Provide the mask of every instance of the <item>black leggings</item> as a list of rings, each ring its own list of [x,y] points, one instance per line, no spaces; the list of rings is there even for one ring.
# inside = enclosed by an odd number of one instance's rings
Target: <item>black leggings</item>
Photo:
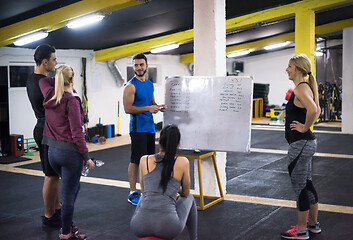
[[[312,171],[311,167],[312,163],[312,157],[316,150],[316,139],[314,140],[302,140],[296,141],[290,144],[287,157],[289,161],[288,168],[291,179],[292,185],[296,195],[297,207],[300,211],[306,211],[310,209],[310,205],[314,204],[318,202],[318,196],[312,182]]]

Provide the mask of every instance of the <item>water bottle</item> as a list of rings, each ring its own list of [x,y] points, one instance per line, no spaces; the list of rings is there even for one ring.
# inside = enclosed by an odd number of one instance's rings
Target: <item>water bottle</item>
[[[90,171],[89,169],[89,165],[87,163],[85,166],[84,164],[81,174],[82,176],[86,176],[88,175]],[[92,160],[94,163],[96,167],[100,167],[105,164],[104,163],[104,162],[100,160],[92,159]]]

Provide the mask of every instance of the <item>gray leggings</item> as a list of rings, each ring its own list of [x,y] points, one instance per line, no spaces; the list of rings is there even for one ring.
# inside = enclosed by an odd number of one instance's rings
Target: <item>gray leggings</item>
[[[176,202],[176,213],[175,210],[175,206],[173,211],[166,210],[150,209],[140,208],[138,206],[134,214],[130,223],[131,230],[139,237],[144,237],[153,236],[165,239],[172,239],[178,236],[183,230],[186,225],[189,233],[190,240],[197,240],[197,210],[194,198],[190,193],[187,198],[183,197],[178,198]]]
[[[290,144],[287,157],[288,157],[288,169],[291,179],[292,185],[296,195],[297,207],[299,211],[306,211],[310,209],[310,205],[314,204],[318,202],[318,197],[315,189],[312,182],[312,157],[316,150],[317,143],[315,138],[315,140],[302,140],[296,141]]]

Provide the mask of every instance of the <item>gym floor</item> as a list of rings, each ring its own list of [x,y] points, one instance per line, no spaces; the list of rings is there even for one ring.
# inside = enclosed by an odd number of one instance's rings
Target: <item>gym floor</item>
[[[230,239],[255,240],[264,240],[281,239],[280,233],[290,228],[291,225],[296,225],[296,213],[294,195],[288,174],[285,156],[288,146],[285,140],[283,127],[256,125],[252,125],[251,153],[227,153],[227,192],[225,200],[203,211],[198,211],[198,232],[200,240],[226,240]],[[75,206],[74,221],[81,232],[87,234],[88,240],[137,239],[128,226],[135,207],[127,202],[128,188],[127,168],[130,154],[130,136],[120,136],[108,140],[106,144],[89,144],[92,157],[103,160],[105,165],[92,171],[88,177],[81,177],[81,188]],[[353,221],[353,135],[340,133],[340,126],[320,125],[314,130],[318,140],[318,148],[313,160],[313,181],[319,196],[319,218],[323,233],[315,235],[311,234],[309,239],[324,240],[343,240],[353,239],[352,225]],[[20,158],[0,157],[0,240],[24,239],[31,240],[51,240],[58,239],[58,229],[42,226],[40,217],[43,213],[42,189],[43,179],[38,153],[33,156],[24,156]],[[176,240],[188,240],[187,233],[185,229]]]

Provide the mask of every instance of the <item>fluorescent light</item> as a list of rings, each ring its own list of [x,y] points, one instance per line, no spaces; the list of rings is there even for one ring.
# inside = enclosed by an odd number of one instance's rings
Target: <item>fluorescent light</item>
[[[227,55],[228,58],[235,57],[243,56],[248,54],[253,51],[251,48],[250,50],[240,51],[231,53]]]
[[[92,15],[90,15],[79,18],[69,21],[69,23],[67,25],[68,28],[77,28],[92,24],[101,21],[104,17],[104,15],[96,14]]]
[[[318,43],[320,40],[320,42],[326,40],[323,38],[319,37],[315,40],[317,40]]]
[[[323,56],[323,52],[321,51],[315,51],[315,56]]]
[[[167,51],[178,48],[179,46],[179,44],[178,43],[174,43],[172,44],[163,46],[159,47],[158,47],[151,49],[151,53],[158,53],[162,52]]]
[[[14,41],[14,45],[18,46],[22,46],[32,42],[37,41],[41,39],[46,38],[48,35],[48,33],[43,31],[44,32],[38,32],[31,34],[25,36],[18,39]]]
[[[323,54],[323,50],[322,47],[317,47],[315,51],[314,55],[318,57],[323,56],[324,52]]]
[[[287,42],[283,42],[270,45],[264,47],[265,50],[269,50],[283,47],[289,44],[291,42],[289,41],[285,41]]]

